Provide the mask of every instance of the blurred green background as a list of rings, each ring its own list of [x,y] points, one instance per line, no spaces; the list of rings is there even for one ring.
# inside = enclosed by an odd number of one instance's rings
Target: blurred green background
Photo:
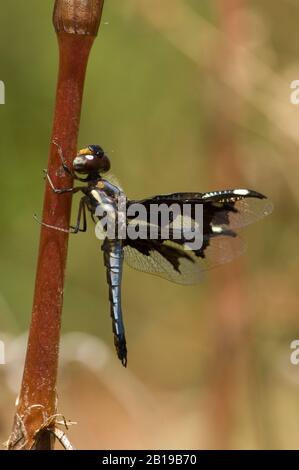
[[[290,341],[299,338],[298,295],[299,256],[297,247],[299,190],[298,181],[299,107],[290,103],[290,83],[299,77],[298,52],[298,26],[299,6],[296,1],[194,0],[110,0],[105,2],[100,32],[91,53],[86,80],[78,148],[90,143],[100,143],[111,157],[113,172],[130,198],[141,198],[155,194],[182,191],[203,191],[245,186],[263,192],[274,202],[275,210],[271,216],[243,232],[248,248],[242,258],[208,273],[200,285],[184,287],[126,268],[123,280],[123,303],[129,353],[128,370],[122,368],[114,353],[105,273],[99,244],[90,222],[88,233],[71,237],[65,286],[61,359],[58,389],[59,411],[78,424],[70,429],[69,437],[77,448],[298,448],[297,427],[299,412],[299,367],[290,363]],[[2,4],[0,19],[0,78],[6,86],[6,104],[0,106],[1,137],[0,141],[1,175],[0,339],[5,340],[7,365],[0,365],[0,439],[7,440],[10,431],[22,372],[26,333],[30,320],[40,226],[33,220],[33,213],[41,214],[44,183],[41,170],[46,167],[54,104],[58,53],[51,17],[54,1],[12,0]],[[76,213],[78,197],[73,200],[73,218]]]

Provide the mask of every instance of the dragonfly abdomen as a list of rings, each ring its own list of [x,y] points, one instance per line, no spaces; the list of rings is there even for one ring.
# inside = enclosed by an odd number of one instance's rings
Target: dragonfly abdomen
[[[112,325],[114,336],[114,341],[118,357],[125,367],[127,363],[127,353],[125,333],[122,315],[121,302],[121,283],[123,259],[123,250],[121,241],[105,238],[102,248],[104,255],[104,262],[107,272],[107,280],[109,288],[110,312],[111,310]]]

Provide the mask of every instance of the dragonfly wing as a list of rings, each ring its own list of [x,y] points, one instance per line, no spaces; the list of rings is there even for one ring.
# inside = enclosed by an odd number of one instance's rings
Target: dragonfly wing
[[[233,230],[242,228],[257,221],[270,214],[273,210],[273,206],[272,202],[266,199],[248,198],[242,198],[223,202],[213,201],[209,201],[207,204],[207,212],[211,212],[211,224],[214,226],[219,226],[226,230],[226,229]],[[205,204],[204,207],[204,214],[205,212]]]
[[[203,210],[203,237],[208,236],[212,231],[212,226],[220,227],[224,230],[228,230],[239,229],[257,221],[271,213],[273,209],[273,204],[262,194],[252,190],[244,189],[234,189],[230,190],[226,190],[201,193],[176,193],[156,196],[139,201],[128,201],[128,208],[134,203],[142,204],[147,210],[147,213],[150,214],[151,205],[164,204],[169,207],[173,204],[178,204],[182,211],[188,204],[191,208],[191,216],[195,218],[195,205],[202,204]]]
[[[205,242],[200,250],[187,250],[182,246],[174,241],[166,240],[162,241],[158,240],[129,240],[125,242],[124,251],[124,259],[129,266],[140,271],[159,276],[170,281],[182,284],[194,284],[199,282],[202,278],[203,272],[234,259],[245,251],[245,245],[240,237],[226,236],[219,235],[210,238],[210,240]]]
[[[128,244],[124,248],[124,259],[129,266],[140,271],[159,276],[170,281],[182,284],[190,284],[199,282],[202,276],[202,270],[195,257],[192,251],[188,251],[170,241],[165,241],[162,243],[157,241],[139,240]]]
[[[127,208],[137,203],[146,208],[146,215],[141,222],[147,229],[147,238],[132,240],[128,238],[124,242],[124,251],[125,261],[132,267],[139,270],[160,276],[174,282],[185,284],[198,282],[202,276],[202,272],[232,260],[245,251],[245,245],[237,234],[239,229],[262,218],[272,212],[272,204],[261,194],[251,190],[243,189],[236,189],[203,193],[178,193],[156,196],[139,201],[128,201]],[[164,239],[160,233],[162,226],[159,222],[156,228],[160,236],[157,240],[150,238],[150,229],[153,225],[149,215],[152,205],[166,204],[167,208],[174,204],[178,204],[183,210],[185,203],[191,207],[190,217],[195,220],[195,206],[201,204],[203,209],[202,232],[202,247],[195,250],[185,249],[187,241],[183,229],[176,238]],[[136,217],[128,215],[128,226],[135,223]],[[174,229],[174,222],[170,222],[170,227]]]

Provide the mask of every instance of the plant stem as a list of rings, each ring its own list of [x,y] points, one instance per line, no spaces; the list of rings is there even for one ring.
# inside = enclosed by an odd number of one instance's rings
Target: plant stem
[[[46,422],[55,427],[55,420],[50,420],[57,412],[56,386],[64,279],[68,242],[68,234],[41,226],[40,242],[31,322],[22,383],[12,432],[8,444],[9,449],[53,449],[54,441],[47,429]],[[54,10],[53,20],[58,39],[60,56],[52,139],[48,164],[48,171],[56,187],[72,187],[72,178],[61,171],[61,161],[54,141],[61,146],[67,164],[71,166],[72,159],[76,153],[77,140],[85,75],[89,54],[100,23],[102,9],[104,0],[56,0]],[[46,182],[43,211],[43,221],[51,225],[68,228],[69,226],[71,207],[71,194],[57,196]]]

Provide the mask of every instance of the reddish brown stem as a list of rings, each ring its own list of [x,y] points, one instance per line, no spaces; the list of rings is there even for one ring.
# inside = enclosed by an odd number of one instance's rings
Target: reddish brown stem
[[[32,315],[22,383],[13,429],[9,442],[9,449],[52,449],[53,441],[45,429],[46,423],[52,423],[51,417],[57,413],[56,396],[56,387],[63,290],[68,241],[68,233],[49,229],[42,226],[41,230]],[[89,53],[98,29],[104,0],[56,0],[54,10],[53,20],[58,39],[60,57],[55,109],[52,137],[62,148],[66,162],[69,166],[76,151],[85,74]],[[71,206],[71,194],[57,196],[46,182],[43,212],[43,220],[49,224],[65,228],[69,226]],[[48,164],[48,171],[56,187],[72,187],[72,179],[61,171],[61,163],[56,146],[52,142]]]

